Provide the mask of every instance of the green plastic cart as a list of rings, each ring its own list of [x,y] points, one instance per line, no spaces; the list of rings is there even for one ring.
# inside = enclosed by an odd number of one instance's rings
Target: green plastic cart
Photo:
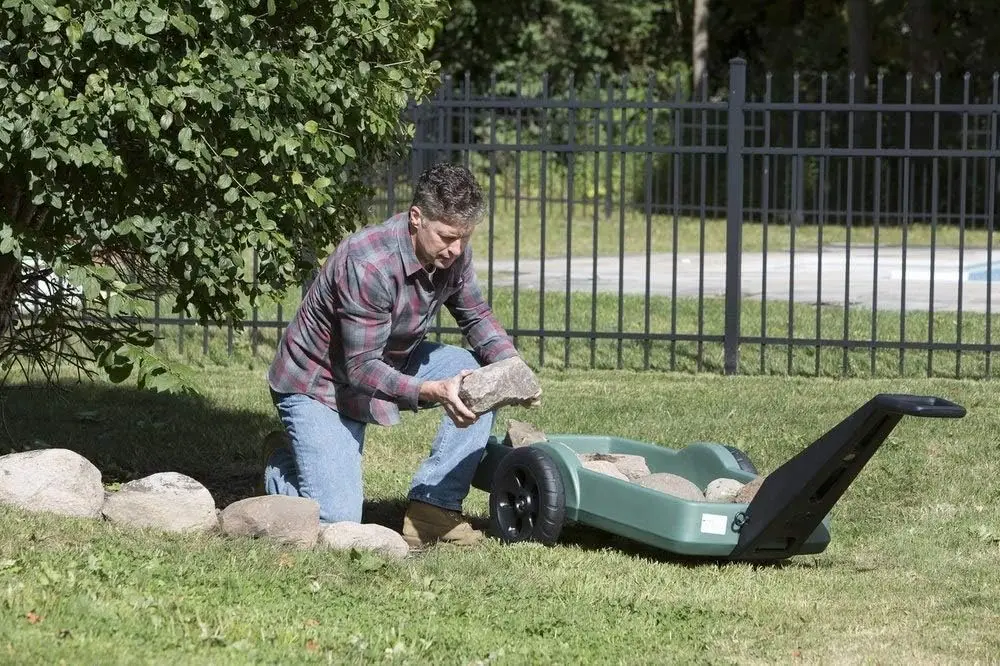
[[[830,542],[830,510],[903,416],[946,418],[962,418],[966,408],[940,397],[880,393],[766,477],[750,503],[725,503],[685,499],[585,468],[578,455],[592,453],[643,455],[651,473],[667,472],[681,476],[703,489],[714,479],[728,477],[744,483],[754,480],[759,472],[744,453],[732,446],[698,441],[679,449],[615,437],[562,434],[546,436],[546,440],[515,448],[491,436],[472,484],[489,493],[490,530],[506,543],[533,541],[553,545],[567,522],[585,525],[680,555],[732,560],[783,560],[795,555],[821,553]]]

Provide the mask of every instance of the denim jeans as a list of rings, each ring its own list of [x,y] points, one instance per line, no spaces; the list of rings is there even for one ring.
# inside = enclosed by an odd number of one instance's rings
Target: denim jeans
[[[280,418],[291,440],[291,449],[281,448],[273,452],[265,468],[265,491],[270,494],[306,497],[316,500],[320,506],[320,520],[325,523],[344,521],[360,522],[362,511],[362,457],[366,424],[346,417],[318,401],[301,394],[271,393]],[[495,413],[489,412],[480,416],[476,423],[466,428],[458,428],[445,413],[428,455],[416,471],[408,494],[409,498],[452,510],[460,511],[493,425]],[[426,380],[440,380],[455,376],[463,369],[477,369],[481,365],[472,353],[463,348],[424,341],[415,349],[405,373]]]

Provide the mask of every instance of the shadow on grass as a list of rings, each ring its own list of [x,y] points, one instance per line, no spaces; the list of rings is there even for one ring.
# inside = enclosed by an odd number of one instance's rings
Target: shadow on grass
[[[122,483],[154,473],[172,471],[190,476],[207,487],[221,509],[233,501],[258,494],[255,488],[261,475],[260,450],[263,435],[275,426],[278,420],[260,412],[221,408],[204,397],[161,394],[136,389],[87,382],[54,386],[24,384],[7,386],[0,393],[3,421],[0,427],[0,454],[46,448],[63,448],[73,450],[91,461],[101,471],[104,484]]]
[[[87,382],[52,386],[37,384],[8,385],[0,391],[0,455],[38,449],[67,448],[85,457],[101,471],[104,484],[122,483],[160,472],[177,472],[194,478],[210,491],[219,509],[236,501],[261,494],[264,457],[263,442],[265,435],[281,426],[275,414],[221,407],[205,397],[165,394]],[[402,527],[405,499],[368,501],[363,506],[363,521],[378,523],[400,532]]]

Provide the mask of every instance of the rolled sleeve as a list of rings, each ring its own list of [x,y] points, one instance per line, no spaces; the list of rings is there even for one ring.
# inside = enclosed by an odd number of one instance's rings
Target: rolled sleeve
[[[414,410],[418,408],[421,381],[402,373],[385,363],[383,355],[391,330],[392,295],[387,287],[388,282],[375,265],[349,256],[337,281],[339,295],[335,320],[339,329],[345,370],[348,384],[359,392],[381,399],[393,401],[402,407]]]

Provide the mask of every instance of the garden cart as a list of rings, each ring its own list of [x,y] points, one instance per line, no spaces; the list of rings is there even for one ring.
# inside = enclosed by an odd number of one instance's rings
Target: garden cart
[[[796,555],[821,553],[830,542],[829,512],[903,416],[949,418],[962,418],[967,411],[962,406],[939,397],[902,394],[878,394],[765,478],[750,502],[719,502],[686,499],[586,468],[581,459],[582,454],[627,454],[643,456],[651,473],[665,472],[681,476],[703,489],[714,479],[729,478],[746,484],[759,476],[753,462],[737,447],[699,441],[678,449],[609,436],[573,435],[546,435],[544,440],[515,448],[491,436],[472,484],[489,493],[491,532],[505,543],[532,541],[555,544],[565,523],[578,523],[677,554],[728,560],[782,560]]]

